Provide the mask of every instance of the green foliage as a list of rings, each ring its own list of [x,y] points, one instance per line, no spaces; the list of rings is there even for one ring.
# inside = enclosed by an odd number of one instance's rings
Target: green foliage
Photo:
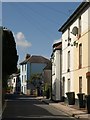
[[[12,90],[14,88],[11,86],[7,86],[7,90]]]
[[[33,74],[32,74],[30,78],[30,82],[36,87],[39,85],[42,79],[42,74],[40,73],[35,73]]]
[[[35,73],[31,75],[30,79],[31,81],[34,80],[40,80],[42,76],[42,74],[40,73]]]
[[[16,47],[16,45],[12,32],[7,29],[2,28],[2,72],[3,74],[2,75],[3,79],[6,79],[7,76],[11,75],[11,74],[16,72],[17,70],[17,65],[18,57]]]
[[[47,94],[48,89],[51,96],[51,85],[48,83],[44,83],[44,96],[48,95]]]
[[[8,90],[7,85],[7,81],[10,75],[13,73],[17,72],[17,67],[18,57],[17,53],[15,40],[11,31],[2,27],[0,27],[0,31],[2,34],[1,33],[2,37],[2,93],[3,91],[2,96],[2,100],[4,104],[4,99],[7,88]]]

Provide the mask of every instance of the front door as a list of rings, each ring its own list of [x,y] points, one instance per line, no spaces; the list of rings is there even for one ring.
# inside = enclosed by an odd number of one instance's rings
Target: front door
[[[63,84],[62,95],[65,96],[65,77],[63,77],[63,82],[62,86]]]
[[[90,77],[87,77],[87,94],[90,94]]]

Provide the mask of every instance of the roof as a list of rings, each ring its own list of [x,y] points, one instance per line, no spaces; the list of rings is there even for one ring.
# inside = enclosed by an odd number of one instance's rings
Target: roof
[[[60,32],[64,32],[68,27],[69,26],[75,21],[80,14],[80,13],[84,12],[82,11],[84,10],[89,7],[90,7],[90,2],[82,2],[79,6],[74,12],[68,19],[61,27],[58,31]]]
[[[49,63],[50,60],[42,56],[38,56],[34,55],[32,56],[20,63],[20,65],[25,64],[28,62],[33,63]]]
[[[26,59],[20,63],[20,65],[25,64],[29,61],[30,58],[29,58],[27,59]]]
[[[58,43],[53,44],[53,48],[58,49],[60,49],[62,46],[62,42],[58,42]]]
[[[45,68],[42,70],[51,70],[52,66],[51,62],[49,62]]]
[[[15,73],[11,75],[10,74],[9,78],[17,77],[21,74],[18,73],[18,74]]]
[[[58,42],[58,43],[53,44],[53,54],[52,52],[51,57],[53,56],[55,51],[58,50],[62,50],[62,42]]]

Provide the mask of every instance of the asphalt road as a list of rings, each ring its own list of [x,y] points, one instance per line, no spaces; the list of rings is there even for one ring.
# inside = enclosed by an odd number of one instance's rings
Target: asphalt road
[[[63,113],[55,108],[46,104],[34,97],[15,97],[10,96],[6,101],[6,107],[4,111],[2,116],[2,120],[25,120],[40,119],[56,120],[76,120],[73,118],[68,116],[64,113]]]

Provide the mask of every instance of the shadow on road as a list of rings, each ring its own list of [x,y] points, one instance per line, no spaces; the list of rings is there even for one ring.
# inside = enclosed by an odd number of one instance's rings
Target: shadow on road
[[[5,109],[3,113],[2,120],[30,120],[35,119],[54,120],[73,120],[73,118],[68,118],[67,116],[63,115],[62,114],[57,116],[58,115],[53,115],[52,113],[45,109],[44,108],[45,106],[48,107],[48,105],[37,99],[36,98],[36,97],[22,95],[14,94],[7,94],[5,97],[6,101],[7,99],[7,104]]]
[[[5,99],[13,99],[11,100],[22,98],[27,97],[25,98],[34,97],[35,99],[35,96],[28,96],[23,94],[19,95],[21,94],[6,94],[5,97]]]
[[[77,120],[73,118],[3,118],[5,119],[1,119],[4,120]],[[82,120],[86,120],[84,119],[79,119]]]

